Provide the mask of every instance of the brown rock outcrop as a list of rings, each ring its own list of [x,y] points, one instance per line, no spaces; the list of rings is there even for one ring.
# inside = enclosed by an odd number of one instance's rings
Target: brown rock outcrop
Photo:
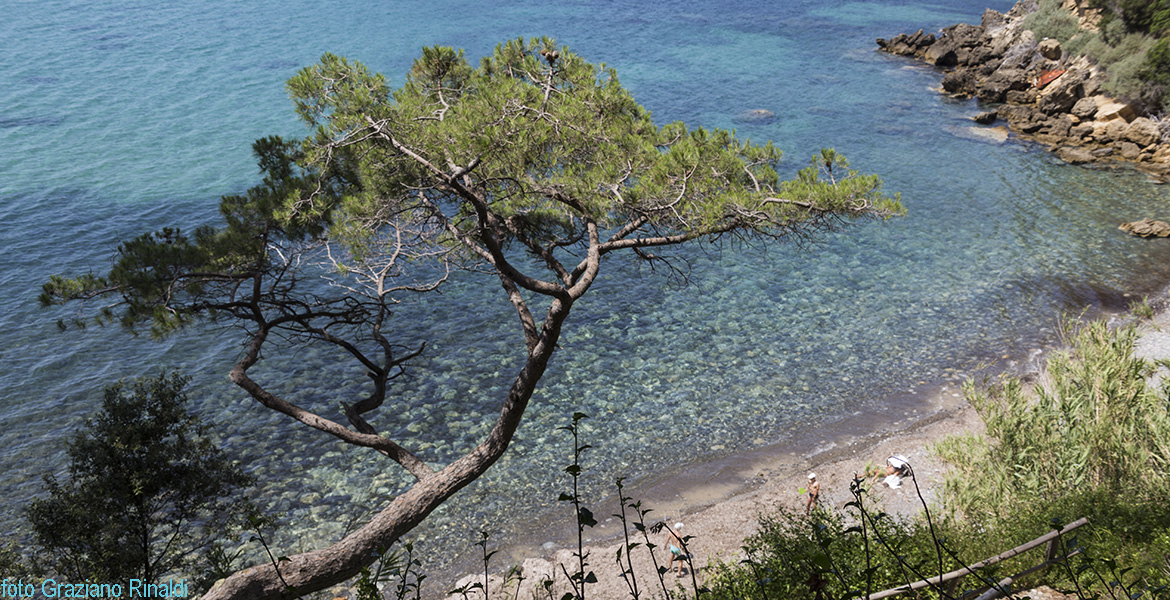
[[[1042,56],[1047,59],[1055,61],[1060,60],[1063,52],[1061,44],[1058,40],[1050,38],[1045,38],[1039,42],[1038,49]]]
[[[1023,27],[1024,18],[1038,7],[1036,0],[1020,0],[1007,14],[986,9],[979,25],[960,24],[942,29],[937,36],[921,31],[876,41],[884,52],[915,57],[946,70],[941,86],[946,93],[960,97],[976,97],[982,103],[992,104],[996,117],[1003,119],[1020,138],[1044,143],[1062,159],[1074,163],[1126,160],[1141,164],[1143,170],[1158,178],[1170,177],[1170,148],[1157,122],[1137,114],[1133,106],[1099,94],[1105,74],[1083,57],[1067,57],[1059,41],[1048,39],[1037,40],[1035,33]],[[1092,21],[1092,13],[1081,0],[1068,0],[1068,9],[1075,12],[1083,25]],[[992,118],[986,110],[983,119]]]
[[[1084,95],[1084,89],[1081,78],[1076,74],[1067,72],[1049,84],[1037,102],[1037,108],[1046,114],[1052,115],[1058,113],[1068,113]]]
[[[1088,119],[1096,114],[1098,107],[1096,100],[1092,97],[1085,96],[1076,102],[1069,112],[1079,119]]]
[[[942,87],[947,93],[958,96],[968,97],[974,94],[977,88],[977,84],[975,76],[968,70],[955,70],[948,73],[942,78]]]
[[[1137,117],[1136,111],[1129,105],[1125,103],[1115,102],[1109,102],[1100,105],[1096,114],[1096,120],[1103,121],[1122,120],[1126,122],[1130,122]]]
[[[1119,226],[1121,230],[1136,236],[1145,238],[1154,237],[1170,237],[1170,224],[1163,221],[1144,218],[1138,221],[1124,223]]]
[[[1081,164],[1094,162],[1098,159],[1091,152],[1082,148],[1059,147],[1056,152],[1058,157],[1062,160],[1071,164]]]
[[[1126,129],[1123,136],[1125,140],[1132,142],[1144,148],[1152,145],[1161,141],[1161,133],[1157,125],[1150,119],[1144,117],[1140,117],[1133,120]]]

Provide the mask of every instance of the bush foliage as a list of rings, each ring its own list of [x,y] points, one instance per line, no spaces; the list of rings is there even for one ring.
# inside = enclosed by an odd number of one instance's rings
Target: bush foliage
[[[1170,413],[1165,390],[1155,390],[1146,383],[1158,365],[1135,355],[1137,332],[1133,326],[1113,330],[1100,321],[1081,326],[1067,326],[1068,349],[1054,354],[1029,394],[1020,379],[1009,377],[988,387],[966,386],[967,397],[986,423],[988,439],[960,438],[939,445],[937,451],[952,464],[953,476],[946,481],[950,505],[973,517],[989,518],[1010,501],[1050,502],[1067,495],[1070,490],[1089,488],[1117,491],[1132,499],[1166,498],[1170,492]]]
[[[128,385],[122,382],[106,388],[101,411],[68,442],[69,478],[63,482],[50,475],[45,478],[48,497],[34,501],[27,510],[38,544],[45,549],[51,570],[74,581],[125,581],[134,578],[150,583],[180,568],[190,567],[211,538],[199,531],[220,531],[247,507],[236,493],[251,482],[206,436],[197,418],[186,411],[185,377],[173,374],[138,380]]]
[[[1051,37],[1059,40],[1069,54],[1086,56],[1103,68],[1107,74],[1103,87],[1110,94],[1135,102],[1144,110],[1152,114],[1170,112],[1170,57],[1166,46],[1170,29],[1170,0],[1097,0],[1091,4],[1101,10],[1103,17],[1098,31],[1079,30],[1078,18],[1062,8],[1060,0],[1041,0],[1039,9],[1025,18],[1024,26],[1040,37]]]
[[[938,573],[940,557],[929,530],[923,522],[896,520],[883,515],[876,519],[876,529],[870,526],[865,533],[841,512],[817,510],[809,517],[781,510],[777,514],[761,517],[759,530],[744,543],[747,559],[738,564],[723,564],[713,570],[713,576],[708,582],[713,599],[845,597],[851,592],[867,590],[875,592],[915,581]],[[942,555],[942,567],[948,571],[960,567],[953,557]],[[889,552],[879,539],[880,535],[895,552]]]
[[[1077,535],[1090,556],[1109,557],[1132,569],[1130,578],[1151,589],[1170,584],[1170,552],[1165,535],[1170,525],[1170,401],[1166,384],[1157,390],[1146,382],[1159,365],[1136,356],[1137,329],[1132,325],[1113,329],[1101,321],[1066,327],[1067,349],[1054,354],[1030,390],[1017,378],[1008,377],[988,386],[967,386],[967,396],[987,425],[987,438],[968,436],[948,438],[934,448],[950,464],[943,494],[948,507],[972,522],[1015,540],[1041,534],[1048,524],[1088,517],[1092,527]]]
[[[1038,9],[1025,17],[1023,27],[1032,31],[1036,35],[1037,39],[1050,38],[1056,39],[1064,45],[1081,31],[1078,18],[1067,10],[1063,9],[1059,1],[1047,0],[1042,0]]]

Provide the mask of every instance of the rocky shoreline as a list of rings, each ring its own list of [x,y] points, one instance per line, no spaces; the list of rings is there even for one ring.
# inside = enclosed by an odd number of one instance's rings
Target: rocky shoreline
[[[1152,116],[1140,114],[1134,105],[1106,94],[1102,88],[1106,74],[1084,57],[1070,56],[1055,39],[1038,39],[1033,31],[1024,28],[1024,18],[1038,8],[1038,0],[1021,0],[1006,14],[988,8],[978,25],[958,24],[943,29],[937,35],[921,31],[876,41],[881,50],[890,54],[915,57],[945,71],[941,84],[942,92],[961,98],[976,98],[989,109],[975,117],[978,123],[992,127],[1001,120],[1018,138],[1042,144],[1063,161],[1075,164],[1109,164],[1128,163],[1161,182],[1170,182],[1170,120],[1163,122]],[[1095,28],[1094,10],[1082,6],[1083,0],[1067,0],[1064,6],[1079,18],[1083,29]]]

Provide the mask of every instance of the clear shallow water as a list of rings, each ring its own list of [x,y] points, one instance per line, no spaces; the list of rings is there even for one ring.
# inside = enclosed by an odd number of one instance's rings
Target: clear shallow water
[[[1134,173],[1073,168],[1020,144],[992,145],[963,135],[978,107],[933,94],[940,77],[928,68],[875,53],[874,37],[977,20],[984,6],[960,0],[851,2],[831,7],[805,0],[768,8],[745,2],[601,2],[513,3],[474,11],[454,2],[277,3],[192,2],[178,6],[112,0],[100,4],[60,1],[14,3],[0,28],[0,369],[0,468],[4,475],[0,528],[20,532],[19,510],[40,488],[40,474],[64,467],[60,442],[92,411],[107,383],[175,366],[194,376],[197,406],[263,485],[255,495],[288,518],[280,543],[293,552],[339,535],[352,511],[393,493],[399,484],[385,461],[353,451],[252,405],[225,377],[239,344],[229,331],[195,331],[158,343],[111,328],[59,334],[54,323],[69,312],[38,310],[34,299],[47,275],[103,269],[119,240],[168,224],[214,222],[217,198],[256,183],[249,143],[260,135],[301,133],[282,88],[284,80],[328,50],[358,59],[397,82],[423,44],[465,47],[472,61],[511,36],[551,35],[592,60],[609,63],[657,120],[736,128],[741,136],[777,142],[793,172],[819,147],[835,146],[863,171],[882,173],[889,191],[900,191],[910,214],[888,223],[868,223],[831,235],[815,246],[687,248],[693,283],[682,288],[636,264],[611,262],[586,301],[575,308],[561,347],[510,452],[485,478],[460,494],[419,536],[440,555],[473,543],[477,531],[508,532],[515,515],[554,506],[570,442],[557,430],[575,410],[592,415],[584,426],[594,482],[605,485],[619,474],[634,478],[678,463],[779,442],[808,427],[827,427],[848,414],[898,415],[925,382],[943,381],[1003,355],[1017,356],[1049,341],[1061,311],[1124,306],[1124,294],[1145,292],[1170,279],[1167,241],[1141,241],[1116,231],[1118,221],[1163,214],[1167,192]],[[519,332],[495,284],[466,280],[404,312],[409,321],[443,325],[403,393],[408,400],[377,423],[438,463],[468,448],[489,428],[505,386],[521,361]],[[327,356],[304,351],[269,372],[274,381],[329,406],[351,378]],[[766,123],[739,118],[750,109],[771,109],[778,117]],[[1005,11],[1011,2],[990,0],[988,6]]]

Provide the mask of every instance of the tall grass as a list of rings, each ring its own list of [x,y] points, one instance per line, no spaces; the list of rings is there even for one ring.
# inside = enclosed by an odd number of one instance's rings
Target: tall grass
[[[936,451],[953,466],[945,492],[953,507],[968,513],[995,512],[1010,502],[1035,500],[1051,502],[1078,488],[1091,487],[1124,492],[1128,498],[1170,498],[1170,407],[1166,390],[1152,389],[1146,382],[1158,365],[1135,355],[1137,332],[1131,325],[1113,331],[1102,321],[1066,327],[1068,349],[1054,354],[1029,395],[1021,381],[1010,377],[987,387],[966,386],[967,397],[986,423],[988,440],[962,436],[937,444]]]
[[[949,438],[935,445],[934,451],[950,463],[943,493],[949,511],[1000,535],[1037,531],[1041,522],[1088,517],[1094,527],[1080,540],[1096,555],[1117,559],[1133,569],[1131,576],[1152,589],[1170,583],[1170,444],[1170,389],[1150,387],[1147,380],[1164,361],[1155,362],[1136,357],[1137,328],[1131,325],[1113,329],[1102,321],[1065,325],[1066,350],[1054,354],[1032,386],[1010,377],[983,386],[966,385],[967,397],[986,423],[987,437],[968,435]]]

